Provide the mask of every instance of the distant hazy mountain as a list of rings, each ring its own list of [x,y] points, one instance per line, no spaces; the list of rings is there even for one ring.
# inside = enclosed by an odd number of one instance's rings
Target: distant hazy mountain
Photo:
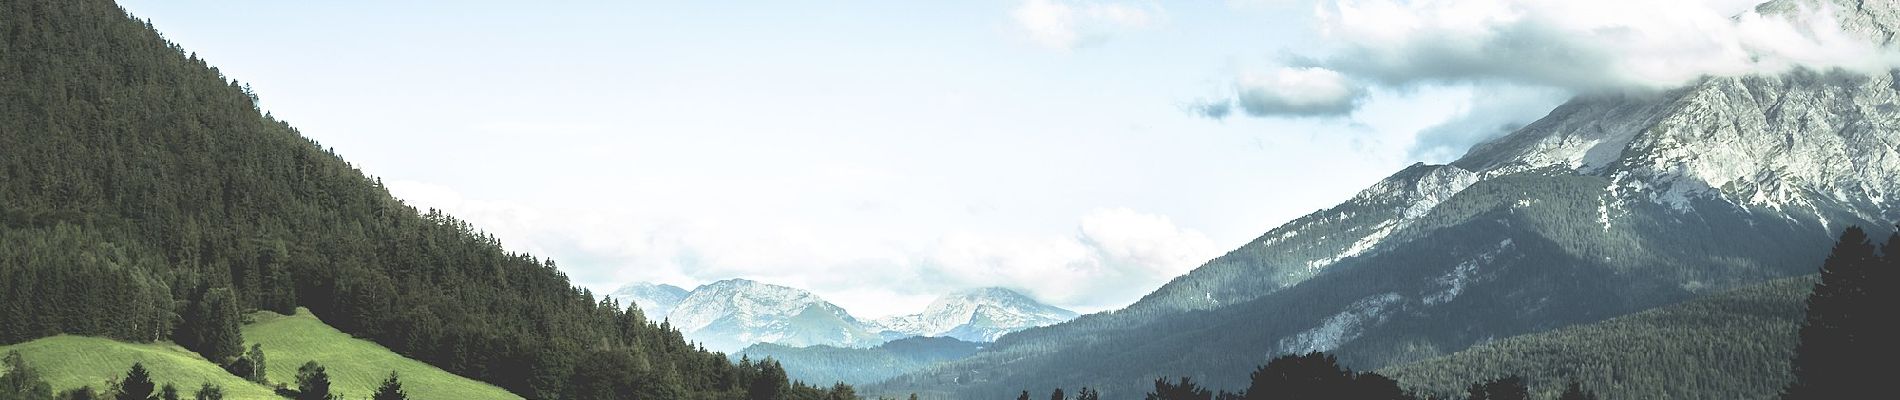
[[[637,282],[622,287],[607,295],[623,302],[630,302],[637,305],[647,319],[656,321],[665,318],[672,309],[690,294],[687,290],[672,285]]]
[[[843,348],[823,345],[804,347],[794,347],[767,343],[755,344],[729,357],[736,361],[743,356],[757,361],[769,357],[783,363],[791,379],[810,383],[827,382],[843,382],[854,385],[877,382],[890,377],[914,371],[941,362],[963,358],[981,349],[984,344],[964,341],[947,337],[912,337],[892,341],[873,348]]]
[[[792,346],[829,345],[848,347],[864,347],[873,346],[883,342],[881,336],[868,330],[864,324],[839,307],[803,290],[742,279],[728,279],[705,285],[695,289],[670,310],[667,318],[691,340],[703,343],[707,348],[730,353],[755,343],[773,343]]]
[[[1105,398],[1139,397],[1140,386],[1158,376],[1189,375],[1216,387],[1234,388],[1246,382],[1247,372],[1277,354],[1330,351],[1354,369],[1366,370],[1449,354],[1492,340],[1601,320],[1776,278],[1812,273],[1842,228],[1858,224],[1883,236],[1900,214],[1900,70],[1871,76],[1798,70],[1777,76],[1711,77],[1681,89],[1646,95],[1601,94],[1577,97],[1528,126],[1477,147],[1449,165],[1412,165],[1333,207],[1293,220],[1159,288],[1126,309],[1080,317],[1070,322],[1006,335],[972,357],[893,379],[873,394],[917,391],[954,393],[958,398],[996,398],[1039,387],[1097,387]],[[1891,3],[1843,3],[1836,15],[1845,28],[1891,44],[1900,16]],[[1776,1],[1759,8],[1771,16],[1813,1]]]
[[[938,298],[921,313],[868,321],[858,319],[841,308],[805,290],[741,279],[729,279],[701,286],[690,291],[669,285],[638,282],[625,285],[608,295],[616,299],[636,303],[651,321],[668,320],[691,340],[703,343],[709,348],[730,353],[756,343],[769,343],[793,347],[820,345],[850,348],[865,348],[892,340],[917,336],[950,337],[972,342],[989,342],[1009,332],[1066,321],[1076,316],[1074,312],[1044,304],[1009,289],[987,288],[954,293]]]
[[[984,288],[945,295],[932,302],[922,313],[885,318],[875,321],[874,325],[887,336],[904,337],[917,336],[950,337],[973,342],[991,342],[1004,334],[1033,327],[1044,326],[1069,320],[1077,315],[1072,311],[1044,304],[1013,291],[1002,288]]]

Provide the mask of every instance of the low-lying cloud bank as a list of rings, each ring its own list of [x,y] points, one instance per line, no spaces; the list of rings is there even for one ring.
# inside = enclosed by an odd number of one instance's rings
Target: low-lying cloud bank
[[[1857,21],[1868,17],[1828,1],[1781,1],[1757,8],[1753,2],[1732,0],[1670,1],[1630,0],[1567,1],[1549,0],[1332,0],[1313,3],[1312,19],[1320,37],[1333,45],[1322,54],[1281,56],[1277,66],[1236,74],[1224,94],[1191,106],[1190,111],[1216,120],[1236,114],[1269,118],[1350,118],[1373,90],[1402,91],[1426,85],[1516,86],[1557,90],[1567,94],[1653,92],[1687,85],[1705,77],[1784,73],[1799,68],[1879,74],[1900,66],[1900,54],[1880,35],[1870,35]],[[1420,133],[1413,155],[1458,151],[1499,134],[1498,128],[1522,121],[1476,121],[1463,117],[1466,127],[1452,126]],[[1474,101],[1470,108],[1498,107],[1497,101],[1483,106]]]

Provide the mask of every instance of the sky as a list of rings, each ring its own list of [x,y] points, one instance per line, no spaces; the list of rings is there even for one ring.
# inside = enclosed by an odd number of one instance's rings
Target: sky
[[[1797,67],[1877,71],[1900,59],[1831,25],[1831,8],[1804,9],[1788,18],[1751,14],[1749,1],[1512,1],[1352,0],[1106,1],[1056,0],[729,2],[279,1],[120,0],[123,7],[259,94],[264,108],[376,177],[412,206],[443,209],[499,237],[508,248],[554,259],[576,284],[604,294],[633,281],[689,287],[722,279],[744,278],[810,290],[863,318],[915,313],[940,294],[982,287],[1009,287],[1051,304],[1085,312],[1115,309],[1286,221],[1335,204],[1408,164],[1449,162],[1473,145],[1533,121],[1572,96],[1644,93],[1678,87],[1706,75],[1773,73]]]

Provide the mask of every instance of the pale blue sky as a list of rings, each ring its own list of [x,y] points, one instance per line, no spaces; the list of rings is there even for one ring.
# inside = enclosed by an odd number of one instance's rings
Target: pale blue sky
[[[1429,77],[1395,83],[1385,69],[1376,84],[1346,75],[1350,98],[1307,99],[1309,92],[1243,90],[1312,84],[1311,75],[1273,75],[1295,55],[1317,57],[1339,53],[1341,37],[1319,28],[1325,8],[1303,1],[614,2],[265,2],[121,0],[123,6],[236,79],[252,84],[267,109],[384,181],[412,204],[442,207],[498,235],[509,247],[555,258],[577,283],[603,292],[635,280],[689,286],[739,276],[810,289],[864,317],[913,312],[939,293],[982,286],[1008,286],[1060,306],[1093,312],[1125,305],[1164,282],[1292,218],[1330,205],[1414,161],[1444,162],[1504,124],[1527,122],[1579,88],[1522,77]],[[1270,105],[1331,100],[1350,113],[1295,117]],[[1234,111],[1222,120],[1202,116],[1196,106],[1229,104]],[[1414,149],[1415,136],[1437,125],[1432,137],[1436,152]]]

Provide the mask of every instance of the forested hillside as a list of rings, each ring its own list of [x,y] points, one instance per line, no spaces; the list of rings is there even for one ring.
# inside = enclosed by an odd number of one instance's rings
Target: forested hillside
[[[257,107],[257,95],[107,0],[0,0],[0,322],[0,345],[61,334],[100,336],[136,342],[173,340],[217,363],[233,362],[240,354],[237,315],[250,309],[290,313],[301,305],[348,334],[375,341],[403,355],[534,398],[733,398],[749,391],[817,396],[818,390],[791,387],[773,368],[742,367],[685,342],[677,331],[573,286],[553,261],[504,250],[495,238],[441,212],[413,208],[392,197],[380,182]]]
[[[1515,374],[1528,379],[1533,393],[1555,394],[1573,381],[1609,399],[1640,398],[1770,399],[1789,380],[1788,360],[1793,354],[1803,303],[1815,281],[1811,276],[1778,280],[1597,323],[1498,340],[1443,357],[1380,370],[1409,389],[1441,395],[1457,394],[1472,382]]]
[[[740,351],[736,357],[748,357],[752,359],[773,359],[785,365],[791,378],[807,382],[844,382],[856,385],[874,383],[901,374],[915,371],[937,363],[964,358],[981,349],[983,344],[946,337],[912,337],[888,342],[872,348],[846,348],[824,345],[797,347],[768,343],[753,344]]]

